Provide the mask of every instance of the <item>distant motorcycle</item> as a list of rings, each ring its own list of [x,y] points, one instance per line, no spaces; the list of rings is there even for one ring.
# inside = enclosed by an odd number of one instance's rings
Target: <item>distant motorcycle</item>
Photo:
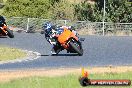
[[[7,25],[1,22],[0,23],[0,34],[3,36],[9,36],[10,38],[14,38],[14,36],[13,31],[9,29]]]
[[[60,48],[66,49],[68,53],[76,53],[80,56],[84,55],[83,54],[83,50],[82,46],[81,41],[85,41],[83,40],[85,39],[81,38],[80,39],[75,35],[76,34],[66,28],[61,29],[63,28],[61,28],[57,30],[58,31],[54,33],[57,33],[55,35],[57,36],[55,36],[57,41],[60,46]]]

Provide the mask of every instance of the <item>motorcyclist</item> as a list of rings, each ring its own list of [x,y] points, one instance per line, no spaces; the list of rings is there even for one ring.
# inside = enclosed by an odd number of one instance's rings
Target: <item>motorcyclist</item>
[[[4,17],[0,15],[0,23],[2,23],[6,24],[5,19]]]
[[[43,28],[45,35],[46,40],[52,45],[53,45],[53,47],[51,51],[52,54],[55,54],[60,52],[60,50],[55,37],[56,27],[56,26],[49,22],[46,22],[43,26]]]
[[[6,25],[5,18],[4,17],[0,15],[0,27],[2,27],[5,23]],[[2,30],[0,30],[0,35],[2,32]]]
[[[48,42],[52,45],[53,45],[53,47],[51,51],[52,54],[58,54],[62,49],[63,51],[63,49],[59,43],[58,42],[55,36],[56,36],[56,34],[57,30],[61,29],[66,28],[70,30],[75,33],[76,36],[76,33],[74,32],[76,32],[74,28],[75,27],[69,26],[70,27],[64,26],[60,26],[58,27],[48,22],[44,24],[43,27],[43,28],[45,32],[45,37]]]

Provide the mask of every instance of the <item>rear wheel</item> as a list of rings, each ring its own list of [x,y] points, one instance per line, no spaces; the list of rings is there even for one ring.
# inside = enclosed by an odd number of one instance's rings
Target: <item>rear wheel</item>
[[[71,46],[76,53],[78,53],[79,56],[82,56],[83,54],[83,50],[81,46],[76,42],[74,42],[70,41],[69,45]]]
[[[6,34],[11,38],[14,38],[13,31],[8,28],[5,30],[9,33]]]
[[[0,29],[0,33],[2,36],[6,36],[6,33],[4,32]]]
[[[43,29],[41,32],[41,34],[44,34],[45,33]]]
[[[90,80],[88,78],[84,77],[83,77],[79,79],[79,81],[81,85],[81,86],[85,87],[89,85],[90,85]]]

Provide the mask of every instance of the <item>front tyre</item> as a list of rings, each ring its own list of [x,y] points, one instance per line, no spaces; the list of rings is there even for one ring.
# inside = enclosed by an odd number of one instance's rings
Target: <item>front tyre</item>
[[[7,35],[11,38],[15,38],[14,37],[13,31],[8,28],[5,30],[7,31]]]
[[[79,56],[82,56],[83,54],[83,50],[80,45],[76,42],[74,44],[71,40],[69,44],[75,52],[78,53]]]

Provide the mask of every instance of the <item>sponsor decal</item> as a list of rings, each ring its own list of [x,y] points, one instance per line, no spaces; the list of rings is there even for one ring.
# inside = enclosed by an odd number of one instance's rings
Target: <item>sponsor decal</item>
[[[79,81],[82,87],[83,85],[84,87],[87,86],[130,86],[131,85],[131,81],[128,79],[91,79],[87,76],[89,75],[88,72],[84,71],[84,68],[82,68],[82,75],[83,76],[79,77]]]

